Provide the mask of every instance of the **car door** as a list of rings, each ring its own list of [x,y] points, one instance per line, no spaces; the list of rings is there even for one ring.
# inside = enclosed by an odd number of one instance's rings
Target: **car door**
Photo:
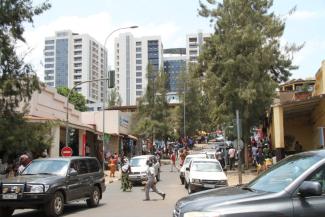
[[[92,183],[90,172],[88,167],[87,162],[88,159],[80,159],[79,161],[78,159],[79,167],[79,173],[80,189],[79,187],[80,194],[79,198],[88,197],[90,196],[91,186],[91,181]]]
[[[320,183],[322,187],[322,194],[321,196],[317,196],[303,197],[298,194],[300,193],[296,193],[293,198],[294,215],[292,216],[299,217],[318,217],[325,216],[325,165],[323,165],[304,181],[316,181]]]
[[[80,196],[80,192],[79,190],[81,186],[81,183],[79,177],[79,165],[77,160],[72,160],[69,167],[67,179],[67,193],[68,199],[69,201],[78,199]],[[73,172],[75,173],[72,173]]]

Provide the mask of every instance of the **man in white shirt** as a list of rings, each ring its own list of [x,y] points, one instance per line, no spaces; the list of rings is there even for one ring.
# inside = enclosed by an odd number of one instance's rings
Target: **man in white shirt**
[[[147,175],[147,182],[145,188],[145,193],[146,199],[145,197],[144,201],[149,201],[150,199],[149,193],[150,189],[151,189],[158,194],[163,198],[164,201],[166,194],[160,191],[156,188],[156,183],[157,181],[155,177],[155,171],[153,167],[153,163],[149,160],[148,164]]]
[[[230,164],[230,169],[231,171],[234,166],[236,153],[236,149],[232,146],[231,146],[228,152]]]

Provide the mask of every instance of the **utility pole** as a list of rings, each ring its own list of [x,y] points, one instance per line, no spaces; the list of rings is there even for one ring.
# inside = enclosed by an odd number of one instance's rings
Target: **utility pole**
[[[238,178],[240,186],[242,183],[242,164],[241,166],[242,162],[241,155],[240,138],[241,140],[240,135],[240,127],[239,110],[236,110],[236,116],[237,138],[238,155]]]
[[[186,77],[184,80],[184,84],[183,99],[183,126],[184,140],[186,137],[186,127],[185,129],[186,123]]]

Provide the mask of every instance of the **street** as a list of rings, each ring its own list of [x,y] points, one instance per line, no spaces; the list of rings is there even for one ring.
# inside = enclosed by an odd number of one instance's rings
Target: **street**
[[[142,201],[145,197],[144,186],[134,186],[131,192],[122,192],[120,189],[120,182],[116,181],[107,185],[107,189],[104,193],[103,198],[100,203],[100,206],[96,208],[88,209],[85,202],[74,203],[65,207],[64,216],[75,217],[105,217],[109,216],[116,217],[153,217],[151,216],[160,217],[164,217],[171,216],[176,201],[180,198],[187,195],[187,192],[183,185],[180,184],[178,172],[169,172],[169,166],[162,166],[161,180],[157,185],[158,188],[166,193],[166,197],[164,201],[157,193],[150,192],[151,201]],[[19,210],[14,213],[14,217],[42,217],[44,216],[42,212],[31,210]]]

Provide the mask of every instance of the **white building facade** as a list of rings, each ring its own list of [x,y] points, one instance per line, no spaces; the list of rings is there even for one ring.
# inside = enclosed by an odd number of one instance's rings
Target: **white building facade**
[[[138,98],[144,95],[148,84],[147,71],[148,64],[152,65],[153,73],[158,73],[159,69],[163,66],[163,58],[162,51],[163,49],[160,36],[151,36],[136,38],[130,33],[124,33],[119,35],[119,37],[115,39],[115,81],[116,87],[120,95],[122,102],[122,106],[136,105]]]
[[[187,62],[190,63],[197,63],[199,54],[200,54],[202,47],[202,46],[207,38],[211,37],[211,34],[199,32],[198,33],[192,34],[188,34],[186,37],[186,50]]]
[[[70,89],[81,82],[89,80],[93,80],[103,78],[105,71],[107,74],[107,50],[93,38],[87,34],[80,34],[74,33],[69,30],[64,31],[59,31],[55,33],[55,36],[45,38],[44,59],[44,80],[47,85],[53,87],[57,87],[64,86],[70,88]],[[91,110],[100,110],[104,95],[104,81],[99,81],[97,82],[86,83],[76,87],[75,90],[85,96],[87,101],[87,107]]]

